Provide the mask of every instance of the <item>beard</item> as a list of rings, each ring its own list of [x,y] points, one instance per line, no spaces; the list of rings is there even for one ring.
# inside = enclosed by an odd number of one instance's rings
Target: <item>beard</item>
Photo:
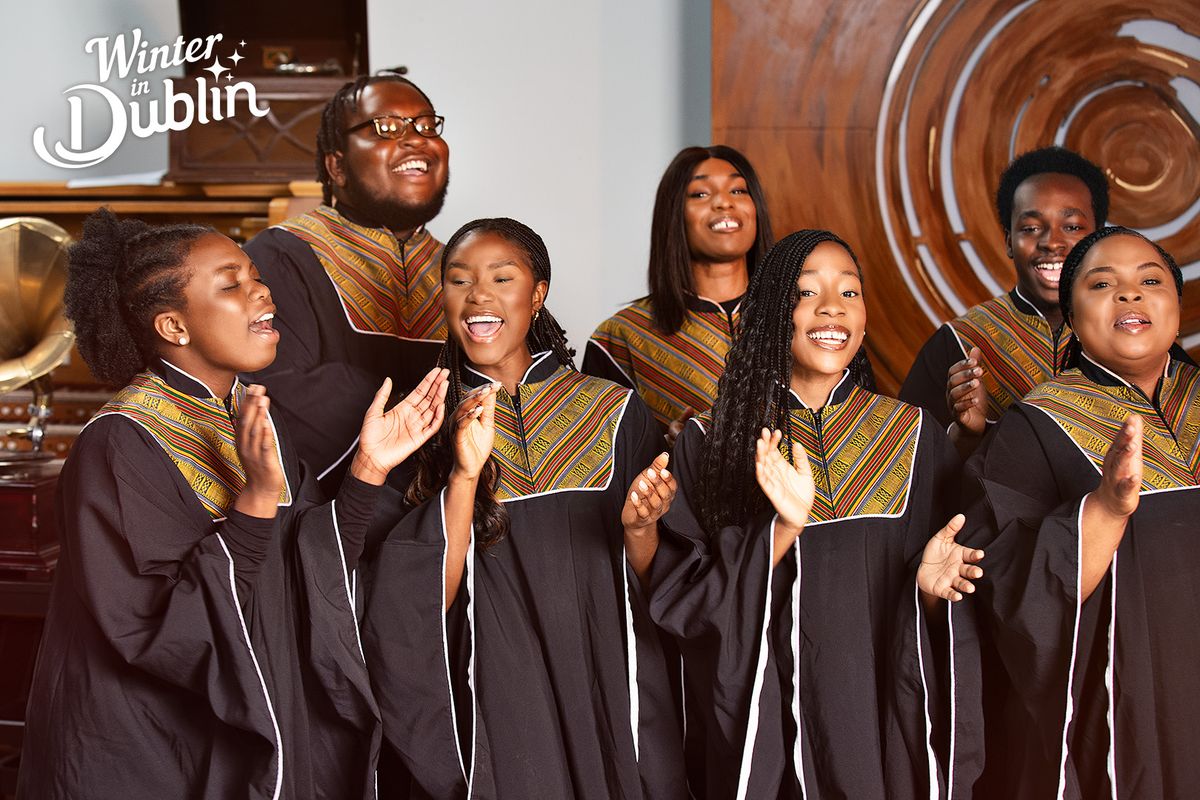
[[[357,180],[350,176],[336,199],[340,211],[348,212],[347,216],[353,220],[371,227],[384,227],[394,232],[414,231],[434,219],[442,209],[448,191],[449,175],[439,190],[423,203],[410,203],[390,197],[376,195],[366,188]]]

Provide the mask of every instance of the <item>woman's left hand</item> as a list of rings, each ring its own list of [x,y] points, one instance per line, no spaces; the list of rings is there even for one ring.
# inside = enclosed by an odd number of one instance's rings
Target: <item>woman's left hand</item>
[[[984,550],[965,547],[955,542],[955,537],[965,523],[965,515],[957,514],[939,531],[932,536],[924,548],[917,574],[918,586],[923,593],[929,596],[954,601],[962,600],[964,593],[974,593],[975,587],[971,581],[983,577],[983,569],[976,564],[984,558]]]
[[[621,515],[621,523],[627,531],[648,528],[654,525],[668,510],[677,490],[675,479],[667,470],[669,455],[665,452],[657,456],[650,466],[636,477],[629,488]]]
[[[428,373],[417,387],[391,409],[384,411],[391,389],[392,381],[388,377],[377,392],[364,417],[359,439],[359,448],[352,467],[352,474],[361,481],[377,485],[383,484],[389,471],[406,459],[432,437],[440,427],[444,417],[449,371],[443,368],[435,368]]]

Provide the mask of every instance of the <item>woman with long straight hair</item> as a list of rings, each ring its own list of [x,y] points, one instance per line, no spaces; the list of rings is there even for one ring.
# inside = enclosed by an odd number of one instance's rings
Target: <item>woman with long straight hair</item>
[[[586,347],[582,370],[637,390],[672,441],[689,415],[707,410],[712,403],[738,321],[742,298],[756,266],[773,244],[765,193],[749,159],[730,146],[686,147],[671,162],[659,183],[653,213],[648,274],[649,294],[631,303],[598,326]]]

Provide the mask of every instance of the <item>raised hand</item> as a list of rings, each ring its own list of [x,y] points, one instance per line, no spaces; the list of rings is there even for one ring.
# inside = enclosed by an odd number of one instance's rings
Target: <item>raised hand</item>
[[[1114,555],[1125,535],[1129,518],[1138,508],[1143,474],[1143,420],[1139,414],[1131,413],[1115,436],[1104,458],[1100,485],[1084,499],[1081,516],[1080,599],[1085,601],[1099,585],[1110,568]]]
[[[953,364],[948,371],[946,397],[947,405],[959,427],[970,436],[981,437],[985,431],[988,402],[986,390],[983,384],[984,369],[982,359],[982,353],[978,347],[972,347],[967,358]]]
[[[687,408],[682,415],[671,422],[665,435],[668,447],[673,447],[678,436],[682,431],[686,423],[695,413],[692,408]]]
[[[1090,495],[1109,514],[1116,518],[1127,518],[1138,508],[1143,475],[1142,443],[1143,439],[1143,420],[1139,414],[1131,413],[1115,436],[1104,458],[1100,486]]]
[[[649,467],[635,478],[628,490],[621,515],[621,523],[627,531],[647,528],[654,525],[669,508],[677,490],[675,479],[667,469],[669,455],[664,452],[657,456]]]
[[[499,384],[493,383],[484,386],[467,395],[455,412],[454,444],[455,460],[453,471],[463,478],[474,480],[480,475],[492,451],[495,431],[494,420],[495,402]]]
[[[971,581],[983,577],[983,569],[975,565],[984,558],[984,551],[966,547],[955,542],[955,538],[965,523],[965,515],[957,514],[940,530],[932,536],[924,548],[917,574],[918,587],[926,595],[951,601],[960,601],[966,593],[973,593],[976,589]]]
[[[764,427],[756,444],[755,474],[757,482],[779,517],[773,551],[774,563],[778,563],[792,542],[801,534],[807,522],[815,496],[815,485],[806,451],[798,441],[793,443],[795,465],[790,464],[780,453],[778,447],[783,435],[779,430],[772,432]]]
[[[261,518],[271,518],[275,516],[284,481],[284,477],[275,442],[274,430],[268,414],[270,402],[263,385],[248,385],[239,409],[239,417],[235,424],[235,445],[246,479],[245,486],[235,501],[234,508],[242,513]]]
[[[439,428],[443,420],[449,371],[443,368],[435,368],[428,373],[417,387],[391,409],[385,412],[384,408],[391,391],[392,379],[386,378],[374,398],[364,417],[359,438],[359,449],[351,469],[356,478],[377,485],[382,484],[390,470],[401,463],[424,444]]]

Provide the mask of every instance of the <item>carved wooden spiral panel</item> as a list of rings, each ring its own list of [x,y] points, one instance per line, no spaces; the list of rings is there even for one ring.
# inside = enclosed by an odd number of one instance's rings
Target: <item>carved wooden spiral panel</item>
[[[714,0],[714,137],[744,149],[764,174],[778,232],[824,226],[844,234],[859,252],[868,279],[868,341],[887,388],[902,379],[918,347],[937,324],[1010,287],[1016,281],[993,208],[998,176],[1014,155],[1053,143],[1081,152],[1108,172],[1111,190],[1110,222],[1139,228],[1173,254],[1185,271],[1182,341],[1194,354],[1200,351],[1200,130],[1200,3],[1190,0],[1133,3],[1108,0],[929,0],[914,2]]]

